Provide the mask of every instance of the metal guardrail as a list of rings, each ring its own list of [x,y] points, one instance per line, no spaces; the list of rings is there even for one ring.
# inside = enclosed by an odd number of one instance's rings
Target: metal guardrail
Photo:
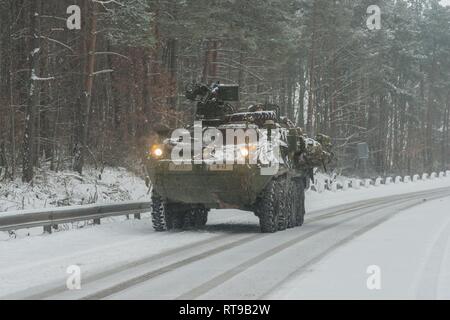
[[[44,232],[52,233],[52,228],[61,224],[82,221],[93,220],[95,224],[100,224],[100,219],[103,218],[116,216],[133,215],[139,220],[141,213],[150,211],[151,206],[151,202],[125,202],[127,203],[101,205],[98,204],[82,206],[54,208],[43,210],[31,210],[25,211],[15,214],[9,214],[3,217],[0,215],[0,231],[8,231],[38,227],[44,227]]]
[[[445,170],[447,171],[433,172],[431,174],[425,173],[421,174],[423,175],[416,174],[412,176],[396,176],[378,177],[374,179],[369,179],[349,178],[342,181],[325,182],[317,181],[313,186],[314,190],[320,193],[326,190],[335,192],[339,189],[343,190],[354,189],[359,189],[363,187],[367,188],[371,186],[389,185],[422,181],[432,180],[450,177],[450,170]]]

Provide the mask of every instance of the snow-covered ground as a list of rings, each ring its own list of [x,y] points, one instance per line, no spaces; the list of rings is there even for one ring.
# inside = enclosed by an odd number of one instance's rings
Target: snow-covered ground
[[[38,287],[40,291],[47,285],[64,284],[67,277],[66,268],[71,265],[78,265],[83,269],[83,277],[100,272],[106,268],[113,268],[127,262],[134,261],[188,244],[192,244],[204,240],[211,240],[218,235],[214,230],[208,232],[204,231],[194,232],[187,231],[179,232],[160,233],[154,232],[150,219],[137,220],[113,221],[97,226],[89,226],[85,228],[68,230],[47,235],[19,237],[18,239],[0,240],[0,297],[29,288]],[[236,227],[237,232],[242,229],[258,232],[258,222],[255,216],[247,213],[233,210],[222,210],[211,215],[209,224],[215,224],[226,223]],[[219,235],[224,233],[221,229]],[[31,290],[28,294],[32,294]]]
[[[300,276],[291,278],[278,290],[268,297],[276,299],[450,299],[450,197],[442,199],[431,201],[405,211],[333,252]],[[369,289],[366,282],[369,281]]]
[[[0,182],[0,212],[11,211],[52,207],[56,207],[97,203],[117,202],[133,200],[145,201],[150,199],[147,188],[142,178],[130,172],[123,168],[110,168],[106,167],[102,173],[98,170],[91,168],[87,168],[82,177],[75,172],[69,171],[54,172],[52,171],[38,171],[32,184],[24,183],[18,178],[13,181],[4,181]]]
[[[448,241],[450,217],[449,209],[450,199],[434,201],[409,210],[378,227],[329,255],[304,276],[294,278],[274,294],[273,298],[332,297],[336,298],[421,297],[422,292],[431,293],[432,297],[448,297],[445,284],[449,283],[450,257]],[[83,277],[91,275],[132,262],[187,245],[203,241],[213,244],[217,237],[235,235],[258,234],[258,220],[253,214],[235,210],[213,210],[210,214],[207,230],[163,233],[154,232],[147,214],[140,220],[127,220],[123,218],[103,219],[100,226],[82,224],[84,228],[56,232],[51,235],[42,234],[41,228],[35,228],[36,232],[29,236],[29,230],[18,231],[17,238],[10,237],[7,232],[0,232],[0,297],[17,292],[33,295],[33,290],[42,290],[65,284],[67,277],[66,270],[69,265],[79,265],[83,271]],[[415,182],[375,186],[366,188],[319,192],[307,191],[306,205],[309,212],[358,201],[450,186],[450,177]],[[79,183],[71,181],[70,188],[74,194],[85,195],[84,191],[97,185],[96,194],[103,194],[101,201],[141,200],[148,199],[147,189],[141,179],[123,170],[105,172],[100,183],[85,178]],[[382,273],[382,291],[365,291],[366,265],[379,265]],[[64,195],[65,190],[48,192],[41,186],[30,189],[33,193],[15,193],[31,198],[36,194],[50,195],[56,193],[55,199]],[[48,179],[50,186],[63,186],[58,177]],[[28,200],[32,207],[37,207],[43,202]],[[115,197],[109,190],[120,189]],[[348,291],[346,295],[341,291],[348,286]],[[75,198],[75,204],[80,204],[80,198]],[[434,283],[439,283],[436,293]],[[312,290],[313,286],[321,289]]]
[[[334,192],[326,190],[320,193],[314,191],[308,190],[306,194],[306,207],[307,211],[318,210],[347,203],[374,198],[403,194],[411,192],[428,190],[450,186],[450,176],[444,176],[446,177],[407,182],[393,183],[386,185],[382,184],[378,186],[374,186],[366,187],[362,186],[358,189],[339,190]],[[326,176],[321,176],[322,179],[326,179]],[[339,179],[345,179],[343,176]]]

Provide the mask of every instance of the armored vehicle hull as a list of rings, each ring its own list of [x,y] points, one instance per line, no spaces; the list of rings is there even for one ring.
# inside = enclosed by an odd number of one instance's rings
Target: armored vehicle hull
[[[327,162],[330,155],[328,137],[319,134],[318,141],[305,136],[300,128],[295,127],[289,120],[280,116],[280,107],[273,105],[252,105],[247,112],[234,112],[235,108],[225,102],[228,98],[235,99],[239,96],[231,85],[221,92],[221,87],[216,85],[211,90],[203,84],[190,89],[186,96],[192,100],[200,96],[197,108],[196,122],[191,126],[175,130],[171,136],[160,137],[150,149],[147,165],[147,169],[152,186],[152,219],[155,230],[164,231],[176,228],[200,228],[206,225],[209,210],[231,208],[251,211],[260,219],[261,232],[273,232],[303,225],[305,211],[305,189],[312,178],[313,168]]]
[[[224,169],[211,169],[210,165],[184,165],[177,169],[169,168],[170,162],[163,162],[149,168],[153,185],[153,208],[152,217],[155,230],[162,231],[179,228],[201,228],[206,225],[209,209],[225,209],[230,208],[251,211],[260,219],[261,232],[270,233],[302,225],[305,213],[304,200],[305,183],[307,183],[307,177],[294,171],[282,168],[276,175],[269,176],[260,174],[260,170],[257,166],[237,165]]]

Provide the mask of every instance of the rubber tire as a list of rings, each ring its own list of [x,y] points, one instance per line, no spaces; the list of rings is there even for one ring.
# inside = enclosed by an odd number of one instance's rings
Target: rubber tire
[[[153,227],[155,231],[160,232],[169,230],[173,228],[173,215],[167,210],[167,206],[161,197],[153,191],[152,196],[152,212],[151,214]]]
[[[295,180],[291,180],[290,187],[289,197],[288,201],[289,205],[288,212],[288,228],[293,228],[297,226],[297,215],[296,215],[298,208],[298,190],[297,183]]]
[[[192,210],[189,210],[183,213],[182,214],[182,223],[183,221],[182,228],[184,230],[188,230],[193,229],[193,224],[194,214]]]
[[[192,209],[184,213],[183,222],[184,222],[183,229],[187,230],[190,229],[199,229],[204,228],[207,222],[207,219],[209,210],[202,208],[198,208],[196,209]]]
[[[303,179],[301,179],[296,182],[296,195],[295,199],[296,205],[296,210],[295,214],[296,218],[296,226],[302,226],[304,222],[305,210],[305,188]]]
[[[199,229],[204,228],[207,223],[208,219],[208,216],[209,210],[204,208],[202,209],[197,209],[195,210],[194,221],[194,225],[196,229]]]
[[[279,199],[277,195],[277,188],[278,184],[276,180],[270,181],[257,200],[255,210],[260,222],[260,228],[262,233],[273,233],[278,231],[279,225],[279,220],[278,203]]]
[[[283,231],[287,229],[289,225],[290,213],[292,210],[292,204],[289,202],[292,198],[292,184],[290,180],[281,177],[278,181],[278,195],[277,193],[278,201],[277,205],[278,217],[278,231]]]
[[[184,227],[185,221],[185,214],[182,212],[174,212],[176,213],[172,213],[172,228],[175,229],[183,229]]]

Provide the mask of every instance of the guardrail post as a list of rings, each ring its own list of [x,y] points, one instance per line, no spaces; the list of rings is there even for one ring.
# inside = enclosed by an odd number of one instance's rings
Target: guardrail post
[[[382,180],[382,178],[381,177],[377,177],[374,184],[375,186],[379,186],[381,184]]]
[[[318,192],[321,193],[325,190],[325,183],[323,182],[319,182],[317,186],[318,188]]]
[[[52,225],[46,225],[44,226],[43,227],[44,233],[46,233],[51,234],[52,232]]]
[[[361,183],[359,179],[352,179],[352,189],[360,189],[360,187]]]
[[[342,186],[342,190],[344,191],[348,190],[349,184],[349,180],[344,180]]]
[[[135,215],[134,213],[134,218],[140,220],[141,220],[141,214],[140,213],[136,213]]]
[[[325,187],[323,183],[321,181],[317,180],[316,180],[314,184],[310,187],[312,187],[312,190],[317,191],[315,192],[322,193],[324,191],[324,187]]]

